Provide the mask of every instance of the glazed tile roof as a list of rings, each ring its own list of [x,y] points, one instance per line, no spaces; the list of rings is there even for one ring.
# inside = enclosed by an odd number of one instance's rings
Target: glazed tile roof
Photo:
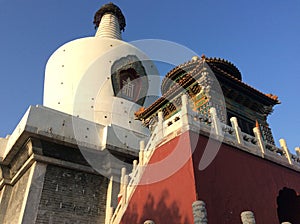
[[[147,108],[143,108],[135,113],[136,119],[142,119],[150,115],[159,109],[164,105],[170,101],[167,99],[171,99],[182,92],[182,88],[185,88],[189,86],[194,82],[196,77],[200,72],[203,67],[203,62],[206,62],[212,70],[214,72],[223,76],[226,80],[230,81],[242,89],[247,90],[252,93],[260,97],[267,102],[272,105],[279,104],[280,102],[277,96],[270,94],[265,94],[245,83],[241,79],[241,74],[239,70],[230,62],[226,60],[218,58],[205,58],[205,55],[200,58],[194,59],[178,66],[171,70],[165,77],[162,82],[162,91],[163,95],[157,100]]]

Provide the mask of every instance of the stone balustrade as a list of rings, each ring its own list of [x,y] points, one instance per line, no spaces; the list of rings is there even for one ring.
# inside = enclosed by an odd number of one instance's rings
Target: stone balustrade
[[[194,224],[206,224],[208,223],[207,216],[206,205],[204,201],[196,200],[198,201],[193,202],[192,204],[192,208],[194,220]]]
[[[241,213],[241,220],[243,224],[254,224],[256,223],[254,215],[255,214],[251,211],[245,211]]]
[[[147,220],[143,223],[146,224],[155,224],[155,222],[151,220]]]

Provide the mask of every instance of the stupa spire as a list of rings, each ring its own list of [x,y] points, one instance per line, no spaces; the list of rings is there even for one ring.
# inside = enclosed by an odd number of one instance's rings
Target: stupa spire
[[[105,37],[117,39],[122,39],[121,36],[121,31],[124,31],[126,25],[125,18],[120,8],[114,4],[113,3],[109,3],[104,5],[95,13],[94,20],[95,27],[97,30],[95,36],[101,37]]]

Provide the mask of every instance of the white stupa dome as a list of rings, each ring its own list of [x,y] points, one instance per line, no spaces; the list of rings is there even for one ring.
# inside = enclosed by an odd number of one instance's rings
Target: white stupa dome
[[[121,126],[134,125],[134,117],[133,112],[143,105],[149,89],[153,92],[156,87],[158,94],[159,83],[157,83],[158,72],[155,66],[144,53],[132,45],[121,40],[121,32],[125,27],[125,19],[120,9],[112,3],[109,3],[96,12],[94,23],[98,29],[95,36],[78,39],[67,43],[57,49],[48,60],[45,71],[44,94],[43,105],[48,107],[79,117],[105,125],[116,123]]]

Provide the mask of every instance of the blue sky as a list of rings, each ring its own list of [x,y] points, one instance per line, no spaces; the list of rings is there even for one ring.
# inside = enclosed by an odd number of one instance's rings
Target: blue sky
[[[122,10],[126,17],[127,25],[123,34],[123,40],[132,41],[142,39],[162,39],[172,41],[183,45],[195,51],[200,55],[204,54],[208,57],[218,57],[226,59],[234,63],[242,71],[243,81],[263,92],[278,95],[282,104],[276,106],[274,111],[269,120],[277,145],[280,138],[285,138],[291,150],[300,145],[300,134],[299,130],[300,120],[299,112],[300,108],[299,100],[300,68],[299,58],[300,48],[300,2],[296,0],[281,1],[271,0],[252,1],[232,0],[222,1],[200,0],[187,1],[161,0],[144,1],[138,0],[114,1]],[[61,45],[71,40],[87,36],[93,36],[95,32],[93,22],[94,13],[107,1],[85,0],[50,0],[46,1],[34,0],[0,0],[0,74],[1,79],[0,86],[1,101],[0,122],[0,136],[4,137],[12,132],[29,105],[42,104],[44,71],[47,60],[52,53]]]

